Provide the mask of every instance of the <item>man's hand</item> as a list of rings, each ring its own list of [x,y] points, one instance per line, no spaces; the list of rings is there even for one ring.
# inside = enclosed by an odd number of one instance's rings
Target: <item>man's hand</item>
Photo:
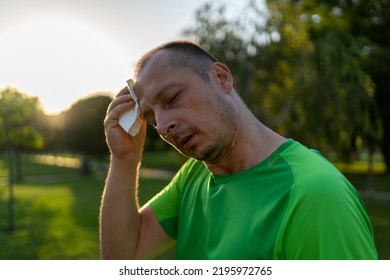
[[[140,160],[146,135],[146,121],[142,120],[142,125],[138,134],[134,137],[131,136],[120,127],[119,120],[121,114],[131,109],[135,106],[135,103],[130,95],[127,87],[119,92],[108,108],[106,117],[104,123],[107,144],[111,152],[112,156],[119,158],[124,158],[129,157]]]

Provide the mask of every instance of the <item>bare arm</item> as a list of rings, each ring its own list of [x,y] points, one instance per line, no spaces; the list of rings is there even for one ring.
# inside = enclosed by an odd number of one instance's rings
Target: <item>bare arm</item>
[[[139,168],[146,132],[146,124],[144,121],[138,135],[132,137],[125,132],[119,125],[119,118],[120,114],[134,106],[134,102],[132,101],[127,89],[123,89],[110,105],[105,122],[105,127],[107,142],[111,152],[110,168],[107,178],[102,200],[100,218],[100,237],[102,258],[107,259],[123,259],[150,258],[154,257],[165,249],[172,245],[174,241],[167,236],[159,224],[150,207],[139,208],[137,196]]]

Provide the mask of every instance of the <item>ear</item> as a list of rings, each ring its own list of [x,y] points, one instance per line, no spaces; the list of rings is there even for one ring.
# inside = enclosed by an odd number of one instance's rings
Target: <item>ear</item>
[[[218,85],[222,88],[224,92],[229,93],[230,93],[233,88],[233,78],[231,73],[228,67],[225,65],[219,62],[215,62],[212,66],[212,71],[213,75],[215,78]]]

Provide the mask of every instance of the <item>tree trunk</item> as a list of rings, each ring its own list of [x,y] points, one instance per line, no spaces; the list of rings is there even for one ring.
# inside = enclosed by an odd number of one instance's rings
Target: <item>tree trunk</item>
[[[22,163],[21,156],[22,156],[20,151],[16,151],[15,154],[15,182],[18,183],[22,183],[23,181]]]
[[[367,186],[367,192],[369,193],[373,193],[375,190],[373,181],[373,177],[374,171],[373,173],[374,166],[374,162],[373,158],[374,156],[374,152],[372,147],[369,147],[368,162],[368,169]]]
[[[14,155],[13,153],[10,149],[7,153],[7,157],[9,174],[8,173],[9,181],[9,189],[8,208],[8,226],[7,228],[8,232],[13,232],[14,228]]]
[[[390,174],[390,143],[387,141],[390,141],[390,139],[389,139],[384,136],[382,141],[381,148],[382,154],[386,167],[386,173],[389,174]]]

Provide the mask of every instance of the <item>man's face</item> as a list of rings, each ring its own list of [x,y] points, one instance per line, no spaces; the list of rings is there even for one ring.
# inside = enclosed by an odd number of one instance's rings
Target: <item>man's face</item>
[[[218,85],[211,68],[209,74],[210,78],[209,82],[202,79],[189,68],[185,67],[179,68],[172,66],[166,54],[162,53],[144,66],[138,77],[135,88],[143,116],[147,122],[155,126],[160,136],[183,154],[203,161],[216,161],[223,156],[234,135],[236,128],[236,108],[229,97]]]

